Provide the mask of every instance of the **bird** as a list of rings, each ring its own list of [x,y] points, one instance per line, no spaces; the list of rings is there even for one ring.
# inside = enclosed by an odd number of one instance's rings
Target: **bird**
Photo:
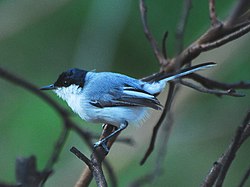
[[[206,69],[215,66],[216,64],[212,62],[208,62],[182,69],[180,71],[169,74],[163,73],[156,73],[153,77],[148,80],[137,79],[123,74],[110,72],[99,72],[91,71],[75,68],[70,69],[60,74],[56,81],[52,84],[40,88],[40,90],[52,90],[62,99],[67,102],[68,106],[85,121],[94,123],[109,124],[115,126],[116,130],[108,136],[98,141],[94,145],[95,148],[101,145],[107,152],[108,150],[106,143],[111,137],[125,129],[129,125],[136,125],[141,123],[145,119],[148,114],[150,109],[157,110],[161,110],[163,106],[157,98],[157,97],[164,89],[168,81],[172,81],[200,70]]]

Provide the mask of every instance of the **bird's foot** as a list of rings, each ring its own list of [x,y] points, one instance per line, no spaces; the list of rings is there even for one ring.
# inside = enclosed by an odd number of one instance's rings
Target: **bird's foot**
[[[106,152],[107,153],[109,153],[109,148],[107,146],[107,141],[105,139],[101,139],[103,140],[100,140],[95,143],[94,144],[94,149],[98,148],[96,147],[102,146],[103,148]]]

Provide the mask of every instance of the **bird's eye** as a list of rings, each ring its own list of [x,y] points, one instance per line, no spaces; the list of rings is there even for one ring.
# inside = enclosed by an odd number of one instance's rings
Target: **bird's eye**
[[[64,80],[63,83],[64,86],[69,86],[70,84],[68,80]]]

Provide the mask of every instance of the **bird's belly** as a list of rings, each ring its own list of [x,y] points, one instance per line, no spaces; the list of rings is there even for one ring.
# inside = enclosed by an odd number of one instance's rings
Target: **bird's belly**
[[[114,107],[107,107],[101,108],[91,105],[85,98],[79,97],[75,97],[71,96],[67,101],[68,104],[75,113],[77,113],[80,117],[86,121],[96,123],[104,123],[113,125],[119,127],[122,122],[123,124],[125,120],[126,121],[130,124],[132,124],[136,126],[139,126],[147,116],[148,112],[148,108],[144,107],[124,107],[120,106]]]
[[[93,106],[89,104],[89,106],[87,107],[82,108],[82,110],[78,113],[82,119],[83,119],[90,122],[97,123],[105,123],[113,125],[119,127],[122,122],[123,124],[126,120],[129,124],[132,124],[136,126],[140,125],[143,120],[147,117],[147,108],[143,107],[108,107],[100,108]]]

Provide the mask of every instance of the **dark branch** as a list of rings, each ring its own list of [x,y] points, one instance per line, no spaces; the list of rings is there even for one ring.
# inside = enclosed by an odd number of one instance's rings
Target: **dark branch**
[[[92,172],[90,168],[85,168],[85,169],[82,173],[81,177],[78,180],[76,184],[76,186],[82,187],[83,186],[88,186],[92,180],[93,177]],[[91,158],[91,160],[94,158],[96,158],[97,155],[99,155],[98,159],[100,163],[104,160],[106,156],[106,151],[101,147],[99,147],[93,151]],[[99,140],[103,139],[103,138],[108,136],[110,134],[116,129],[114,126],[110,125],[105,125],[103,129],[102,133]],[[107,143],[107,147],[110,149],[115,141],[119,134],[117,134],[117,135],[110,139]],[[105,166],[107,164],[106,162]],[[110,165],[109,167],[111,167]],[[116,180],[115,178],[114,180]],[[94,154],[94,157],[93,156]]]
[[[167,30],[164,34],[162,41],[162,53],[165,59],[167,59],[168,58],[167,49],[166,47],[168,35],[168,31]]]
[[[18,185],[25,186],[35,187],[40,186],[43,181],[50,173],[39,172],[37,169],[36,159],[35,156],[31,156],[27,158],[20,157],[16,159],[16,181]]]
[[[159,129],[167,115],[168,111],[170,110],[174,94],[175,87],[175,83],[170,83],[169,88],[168,95],[166,103],[162,112],[162,114],[157,123],[154,127],[150,142],[149,147],[148,147],[146,152],[143,158],[140,163],[140,165],[143,165],[154,149],[154,147],[156,139],[158,132]]]
[[[216,161],[213,165],[213,166],[206,177],[201,186],[202,187],[212,187],[218,176],[220,172],[222,165],[221,163],[217,162]]]
[[[145,0],[140,0],[139,7],[140,7],[141,19],[143,25],[143,29],[146,36],[151,46],[156,57],[160,64],[161,65],[166,63],[166,58],[165,60],[164,56],[159,48],[157,43],[153,36],[148,27],[147,18],[147,8],[145,2]]]
[[[209,12],[211,23],[212,26],[216,26],[217,24],[221,24],[217,18],[216,12],[215,9],[215,0],[209,0]]]
[[[231,33],[215,41],[208,43],[202,44],[196,47],[198,48],[193,48],[194,52],[196,50],[202,52],[207,51],[212,49],[217,48],[227,43],[240,37],[244,35],[250,31],[250,23],[246,25],[245,26],[240,28],[234,32]]]
[[[158,142],[160,142],[159,150],[157,155],[157,159],[155,161],[155,165],[152,170],[148,173],[141,177],[140,177],[130,184],[129,186],[142,186],[146,184],[151,183],[156,180],[156,178],[162,175],[164,168],[163,164],[165,160],[167,150],[168,142],[171,132],[173,125],[174,125],[173,120],[173,116],[171,111],[167,111],[167,113],[165,116],[165,117],[162,122],[163,126],[161,133],[162,133],[162,139]],[[176,94],[176,91],[173,93]],[[179,89],[174,89],[177,90]]]
[[[219,96],[228,95],[226,96],[242,97],[246,95],[239,93],[237,93],[234,89],[224,90],[219,90],[211,89],[199,86],[184,80],[179,80],[179,82],[183,85],[198,91],[204,93],[213,94]]]
[[[74,154],[76,155],[74,156],[76,156],[81,160],[84,162],[85,162],[86,165],[90,168],[92,168],[92,164],[90,160],[82,153],[77,149],[77,148],[73,147],[69,150]]]
[[[250,1],[248,0],[238,0],[237,3],[237,4],[233,10],[230,16],[229,17],[228,21],[226,23],[226,27],[231,27],[235,24],[238,24],[242,22],[242,21],[244,22],[245,20],[249,20],[250,16],[249,7],[250,9]]]
[[[176,48],[176,54],[178,55],[183,49],[184,44],[183,43],[185,30],[187,23],[189,15],[189,13],[192,7],[192,0],[184,0],[184,3],[181,17],[180,18],[179,22],[176,29],[176,45],[175,50]]]
[[[102,160],[101,157],[100,152],[96,151],[93,152],[91,156],[91,160],[90,160],[76,148],[74,147],[73,147],[69,150],[73,153],[81,160],[86,164],[87,164],[89,168],[92,172],[95,179],[96,183],[98,187],[107,187],[107,183],[102,170],[101,164]]]
[[[205,87],[211,89],[215,88],[216,89],[228,90],[233,89],[250,89],[250,82],[245,82],[241,81],[236,83],[224,83],[209,79],[210,78],[207,78],[195,73],[189,75],[185,78],[189,78],[198,82]]]
[[[220,187],[223,183],[228,170],[232,163],[238,150],[240,147],[250,135],[250,111],[249,111],[246,116],[242,124],[236,130],[234,138],[228,148],[224,153],[217,161],[208,174],[202,184],[201,187],[206,187],[211,186],[216,183],[216,187]]]
[[[242,179],[241,180],[241,181],[238,187],[243,187],[245,184],[247,180],[248,178],[249,180],[250,174],[250,166],[245,173]]]
[[[115,171],[113,169],[109,163],[107,159],[103,160],[103,165],[108,172],[110,184],[111,187],[118,187],[118,183]]]

